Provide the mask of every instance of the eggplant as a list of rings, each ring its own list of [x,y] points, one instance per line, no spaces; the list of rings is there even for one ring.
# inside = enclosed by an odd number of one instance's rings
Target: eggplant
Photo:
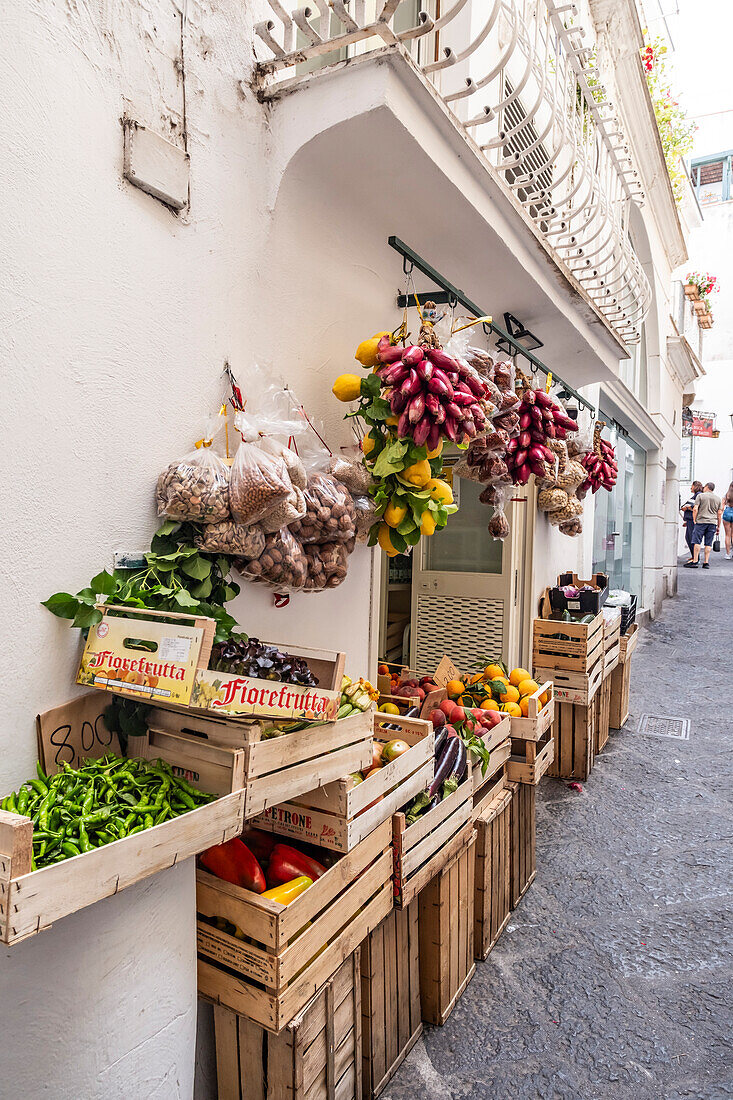
[[[443,725],[437,735],[435,741],[434,755],[436,760],[437,760],[441,753],[444,745],[448,738],[448,731],[447,726]]]
[[[408,709],[403,716],[405,718],[415,718],[419,717],[420,707],[418,706],[413,706]]]
[[[446,741],[435,771],[435,776],[428,790],[431,800],[440,789],[443,783],[452,773],[459,755],[462,743],[460,737],[449,737]]]

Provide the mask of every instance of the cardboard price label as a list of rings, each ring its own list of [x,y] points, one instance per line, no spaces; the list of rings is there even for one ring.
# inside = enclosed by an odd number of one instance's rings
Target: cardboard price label
[[[41,765],[47,775],[55,775],[67,763],[73,768],[78,768],[86,759],[96,759],[108,753],[121,754],[121,748],[117,734],[109,731],[104,720],[104,712],[110,704],[109,698],[96,692],[90,693],[38,715],[36,721]]]
[[[436,685],[444,688],[450,680],[460,680],[460,672],[452,661],[446,656],[444,656],[437,667],[433,680]]]

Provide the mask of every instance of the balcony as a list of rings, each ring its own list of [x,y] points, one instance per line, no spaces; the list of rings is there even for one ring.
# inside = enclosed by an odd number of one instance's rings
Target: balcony
[[[315,0],[315,6],[287,10],[279,0],[269,0],[272,18],[254,27],[268,57],[257,66],[261,99],[273,101],[312,80],[313,76],[373,56],[395,55],[417,73],[516,208],[562,274],[582,296],[621,345],[635,344],[651,302],[651,288],[628,236],[632,206],[644,202],[635,171],[624,148],[625,140],[594,63],[594,49],[575,20],[575,6],[550,0],[442,0],[426,0],[427,11],[418,11],[415,0],[358,0]]]

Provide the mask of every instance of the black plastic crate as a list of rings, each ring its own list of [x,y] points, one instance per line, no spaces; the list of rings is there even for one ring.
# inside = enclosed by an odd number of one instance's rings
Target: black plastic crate
[[[620,607],[621,615],[621,633],[626,634],[635,621],[637,608],[637,595],[632,595],[630,605]]]
[[[569,572],[558,575],[558,585],[549,589],[550,605],[554,611],[568,611],[578,614],[599,614],[606,601],[609,591],[607,574],[599,573],[594,574],[590,582],[597,585],[598,591],[583,592],[577,597],[566,597],[561,590],[561,586],[574,584],[581,585],[588,582],[580,581],[575,574]]]

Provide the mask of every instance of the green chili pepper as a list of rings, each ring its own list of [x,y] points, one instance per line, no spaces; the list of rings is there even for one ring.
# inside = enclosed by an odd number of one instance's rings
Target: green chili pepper
[[[80,821],[79,828],[79,846],[82,852],[88,852],[92,850],[92,846],[85,828],[83,824]]]

